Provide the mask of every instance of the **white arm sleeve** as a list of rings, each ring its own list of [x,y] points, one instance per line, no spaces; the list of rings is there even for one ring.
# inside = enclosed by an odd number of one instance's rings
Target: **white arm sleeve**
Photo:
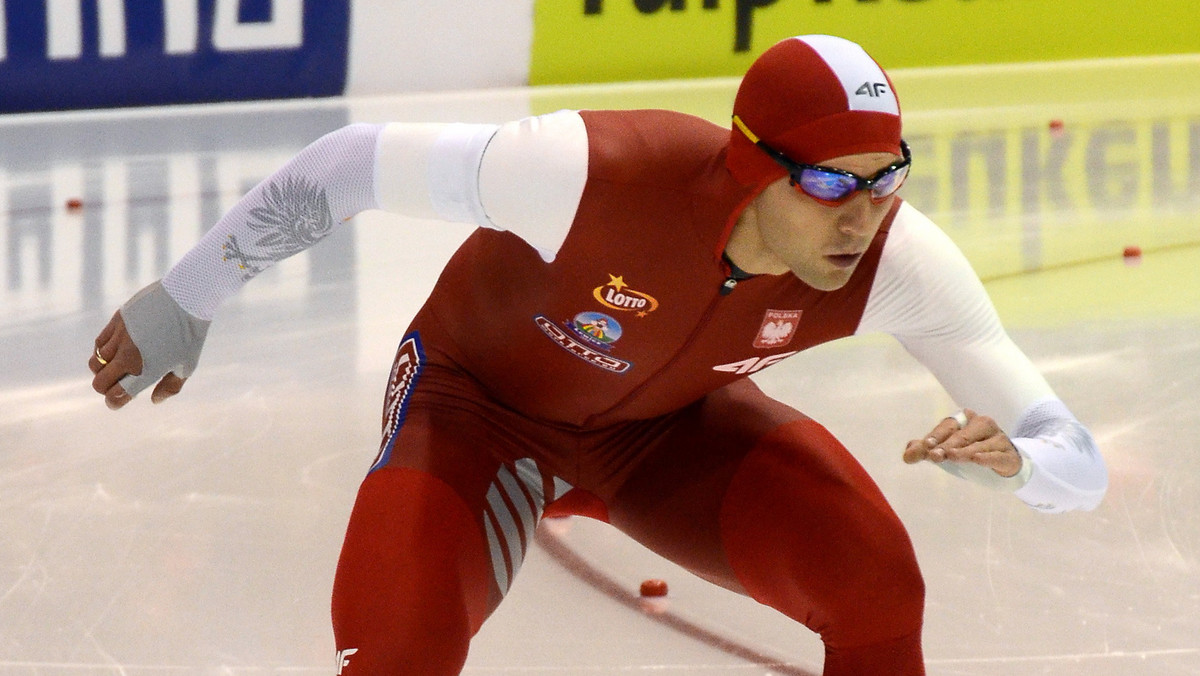
[[[587,177],[588,144],[586,128],[577,111],[562,111],[499,125],[387,125],[380,139],[376,192],[381,208],[414,216],[475,224],[482,227],[513,232],[535,248],[546,262],[552,261],[565,239],[575,215]]]
[[[381,209],[413,217],[474,224],[486,227],[490,224],[479,200],[479,168],[485,151],[499,127],[494,124],[428,124],[394,123],[385,126],[380,134],[376,153],[375,196]]]
[[[312,143],[248,193],[208,231],[202,239],[163,277],[162,287],[189,315],[210,321],[219,305],[264,269],[311,246],[328,236],[338,224],[376,205],[372,187],[375,142],[381,127],[358,123],[330,133]]]
[[[584,121],[576,111],[561,111],[506,124],[501,127],[484,157],[480,171],[480,196],[493,227],[513,232],[534,247],[548,263],[552,261],[561,247],[574,220],[587,179],[588,163],[588,138]]]
[[[992,416],[1007,431],[1026,463],[1017,478],[1005,480],[982,466],[941,463],[940,467],[988,485],[1007,488],[1032,507],[1048,512],[1095,508],[1106,490],[1108,472],[1092,437],[1055,395],[1043,376],[1004,331],[983,286],[960,251],[944,233],[916,209],[904,203],[893,222],[858,333],[881,331],[894,335],[910,353],[930,369],[958,405]]]
[[[241,199],[163,279],[163,288],[190,316],[210,321],[221,303],[264,269],[319,242],[340,223],[366,209],[379,208],[412,217],[438,219],[512,231],[538,250],[544,260],[552,261],[570,229],[587,178],[588,134],[577,112],[565,111],[501,125],[475,124],[353,124],[319,138]]]

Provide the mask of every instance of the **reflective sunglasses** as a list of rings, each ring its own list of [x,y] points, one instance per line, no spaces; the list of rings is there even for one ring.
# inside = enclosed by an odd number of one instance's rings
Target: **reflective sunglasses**
[[[793,186],[815,200],[829,206],[836,206],[846,203],[858,190],[868,190],[871,201],[876,204],[882,203],[899,189],[907,177],[911,163],[911,155],[908,145],[902,139],[900,143],[903,158],[882,169],[869,179],[850,172],[825,166],[797,163],[765,143],[752,132],[738,116],[733,115],[733,122],[746,137],[788,172]]]

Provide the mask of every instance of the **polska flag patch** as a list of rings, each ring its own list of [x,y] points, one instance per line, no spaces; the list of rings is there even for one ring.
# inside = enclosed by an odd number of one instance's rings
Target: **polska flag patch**
[[[780,310],[768,309],[765,314],[764,319],[752,347],[763,349],[777,348],[788,345],[794,337],[799,320],[802,314],[802,310]]]

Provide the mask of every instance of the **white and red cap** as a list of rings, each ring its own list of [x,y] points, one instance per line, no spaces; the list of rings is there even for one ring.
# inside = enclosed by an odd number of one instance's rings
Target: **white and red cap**
[[[762,141],[798,163],[816,164],[839,156],[871,152],[885,152],[900,155],[901,123],[899,103],[888,75],[857,43],[827,35],[805,35],[786,39],[769,48],[754,62],[742,80],[735,99],[733,113]],[[736,180],[747,185],[763,185],[787,174],[734,124],[726,164]]]

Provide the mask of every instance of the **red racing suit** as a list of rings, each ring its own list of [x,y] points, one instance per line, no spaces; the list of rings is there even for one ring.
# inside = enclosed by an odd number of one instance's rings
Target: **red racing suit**
[[[722,253],[736,219],[755,192],[732,181],[723,164],[725,133],[704,121],[667,112],[603,113],[583,113],[589,140],[588,176],[572,225],[552,263],[514,234],[482,228],[470,236],[449,262],[398,353],[389,391],[381,456],[360,492],[335,586],[335,626],[340,650],[357,650],[348,667],[356,674],[401,668],[419,654],[420,673],[455,673],[465,658],[467,641],[511,585],[541,513],[581,513],[604,518],[659,553],[722,585],[753,596],[820,632],[828,645],[825,674],[923,674],[920,646],[923,587],[910,542],[900,522],[863,469],[827,431],[795,410],[767,398],[749,380],[750,374],[808,347],[856,332],[898,202],[845,287],[829,292],[816,291],[790,274],[739,279]],[[418,527],[420,516],[433,510],[456,518]],[[439,557],[427,556],[434,541],[459,543]],[[390,552],[392,563],[380,570],[380,549]],[[388,608],[374,606],[382,590],[387,588]]]

